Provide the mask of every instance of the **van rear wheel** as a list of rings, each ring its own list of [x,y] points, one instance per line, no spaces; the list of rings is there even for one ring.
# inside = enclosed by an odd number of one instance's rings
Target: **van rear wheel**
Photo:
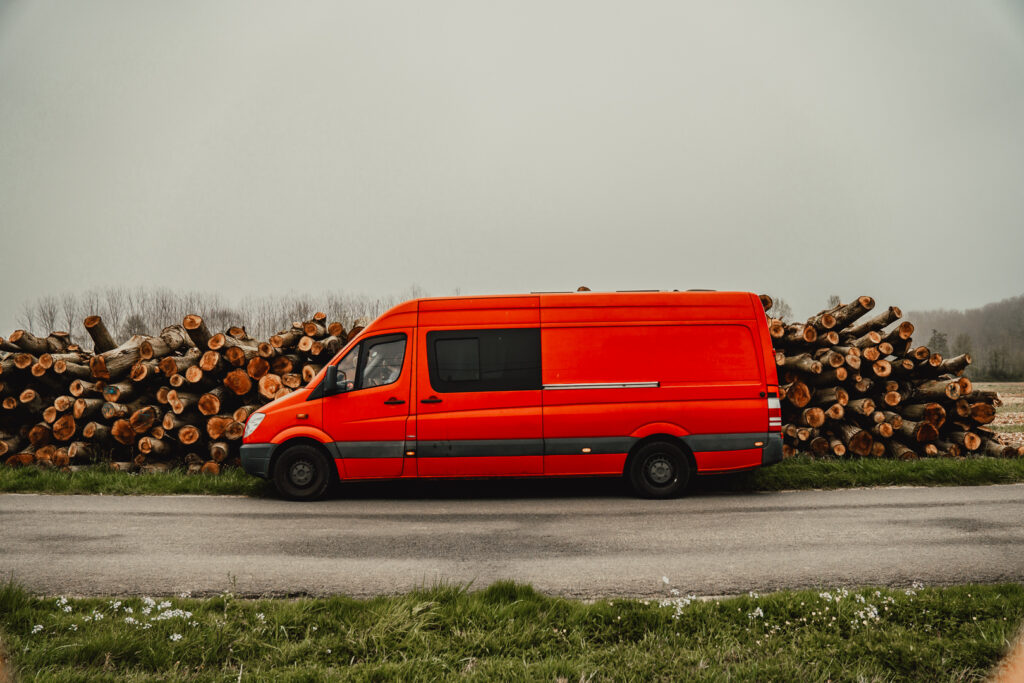
[[[647,498],[668,498],[678,495],[689,485],[692,475],[692,468],[689,460],[679,447],[666,441],[657,441],[646,444],[639,449],[631,461],[628,475],[633,488],[637,495]]]
[[[273,472],[273,482],[282,496],[292,500],[316,500],[322,498],[327,492],[334,478],[328,458],[318,449],[307,444],[297,444],[287,448],[275,461]]]

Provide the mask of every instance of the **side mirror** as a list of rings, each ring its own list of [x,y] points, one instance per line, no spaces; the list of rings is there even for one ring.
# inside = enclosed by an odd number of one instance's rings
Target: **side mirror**
[[[339,382],[337,368],[334,364],[327,367],[324,379],[324,395],[333,395],[352,391],[354,387],[354,382],[350,380],[345,379],[344,374]]]

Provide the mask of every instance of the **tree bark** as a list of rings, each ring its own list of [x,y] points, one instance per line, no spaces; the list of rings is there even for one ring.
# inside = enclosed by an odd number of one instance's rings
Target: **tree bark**
[[[903,316],[900,309],[894,306],[890,306],[887,310],[873,317],[854,326],[847,327],[845,333],[855,337],[859,337],[869,331],[880,331]]]
[[[184,316],[182,326],[192,341],[195,347],[201,350],[207,349],[211,336],[201,316],[193,314]]]
[[[94,348],[93,353],[100,354],[114,349],[118,346],[108,331],[100,316],[96,315],[90,315],[84,319],[83,325],[93,341]]]
[[[132,338],[117,348],[92,357],[89,362],[90,370],[95,378],[107,380],[116,380],[126,375],[134,364],[140,360],[140,345],[148,338],[142,335],[134,335]]]
[[[973,432],[963,431],[953,431],[948,434],[949,440],[965,449],[967,451],[975,451],[979,449],[981,445],[981,437]]]
[[[916,420],[922,420],[930,423],[938,429],[942,427],[946,419],[946,412],[940,403],[931,402],[927,403],[906,404],[901,410],[902,415],[907,419]]]
[[[222,401],[228,396],[229,390],[224,385],[213,388],[199,398],[198,405],[199,412],[205,416],[210,416],[217,415],[220,411]]]
[[[182,325],[172,325],[164,328],[156,338],[149,338],[140,345],[140,355],[143,360],[165,356],[185,347],[191,346],[192,342],[187,332]]]
[[[180,415],[193,406],[197,406],[199,399],[198,395],[173,390],[167,394],[170,407],[175,414]]]
[[[951,382],[947,380],[935,380],[922,383],[913,391],[913,397],[923,399],[930,402],[934,401],[957,400],[960,396],[960,385],[956,382]]]
[[[904,436],[913,440],[919,443],[931,442],[938,438],[938,432],[934,425],[926,421],[916,422],[908,419],[904,419],[902,424],[897,431]]]

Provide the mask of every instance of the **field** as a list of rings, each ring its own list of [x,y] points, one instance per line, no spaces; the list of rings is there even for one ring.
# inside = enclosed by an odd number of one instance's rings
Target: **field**
[[[1003,401],[1003,405],[997,409],[996,419],[990,426],[1001,435],[1002,440],[1006,443],[1024,447],[1024,382],[976,383],[975,387],[980,389],[997,391]]]

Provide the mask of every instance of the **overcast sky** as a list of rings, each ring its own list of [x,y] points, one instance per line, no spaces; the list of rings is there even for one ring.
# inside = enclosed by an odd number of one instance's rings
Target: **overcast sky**
[[[87,287],[154,285],[217,291],[231,301],[249,294],[332,289],[392,295],[415,284],[436,295],[570,289],[705,288],[750,290],[781,295],[803,317],[823,307],[831,292],[846,300],[863,293],[905,309],[971,307],[1024,292],[1024,4],[1009,0],[889,2],[597,2],[593,0],[381,2],[0,1],[0,334],[10,334],[25,299]]]

